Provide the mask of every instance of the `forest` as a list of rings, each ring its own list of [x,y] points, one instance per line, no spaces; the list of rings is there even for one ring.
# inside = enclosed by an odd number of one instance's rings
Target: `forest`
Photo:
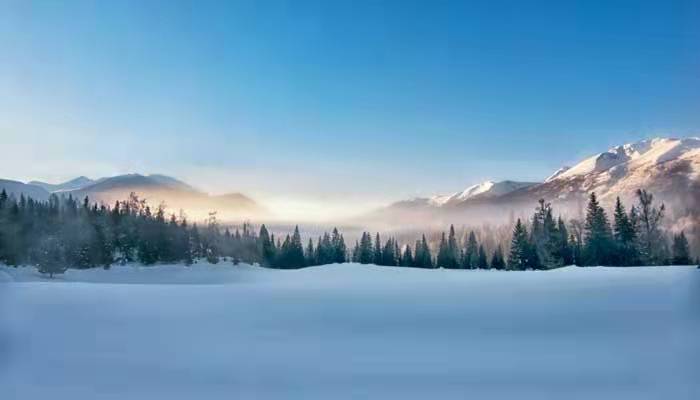
[[[0,262],[10,266],[31,265],[52,276],[72,268],[94,268],[136,262],[146,265],[161,263],[182,263],[190,265],[198,261],[258,264],[267,268],[290,269],[352,261],[363,264],[425,268],[523,270],[546,270],[568,265],[589,266],[686,265],[699,262],[692,258],[685,232],[670,233],[661,228],[666,206],[655,206],[652,193],[639,189],[636,203],[627,210],[618,197],[611,217],[601,205],[594,192],[590,195],[584,221],[556,219],[552,205],[541,199],[529,221],[520,219],[513,224],[509,242],[496,244],[489,252],[473,231],[465,232],[460,241],[453,225],[435,241],[426,239],[426,234],[420,234],[415,243],[401,243],[393,236],[383,241],[379,233],[364,232],[350,249],[337,228],[303,244],[298,225],[291,234],[276,237],[264,224],[257,229],[247,222],[239,229],[222,228],[213,212],[203,224],[190,223],[183,212],[167,214],[164,204],[153,208],[135,194],[110,206],[53,194],[45,203],[23,196],[8,196],[4,190],[0,194]]]

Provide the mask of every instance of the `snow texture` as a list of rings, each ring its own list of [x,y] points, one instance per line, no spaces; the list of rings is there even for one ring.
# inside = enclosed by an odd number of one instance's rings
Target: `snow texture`
[[[598,154],[588,158],[576,165],[563,171],[561,169],[546,181],[563,179],[603,172],[622,165],[626,166],[626,170],[638,169],[682,158],[686,155],[700,149],[700,138],[691,137],[682,139],[666,138],[655,138],[614,147],[603,153]]]
[[[290,271],[276,271],[224,263],[215,265],[136,267],[115,267],[110,270],[72,270],[50,282],[30,268],[0,268],[0,382],[4,399],[389,399],[700,399],[699,382],[700,272],[691,267],[603,268],[566,268],[545,272],[458,271],[393,268],[344,264]]]
[[[436,206],[441,206],[459,203],[477,197],[483,198],[500,196],[522,188],[528,187],[537,184],[530,182],[524,182],[506,181],[496,182],[488,180],[484,182],[474,185],[468,187],[464,190],[450,195],[440,195],[434,196],[429,199],[429,204]]]

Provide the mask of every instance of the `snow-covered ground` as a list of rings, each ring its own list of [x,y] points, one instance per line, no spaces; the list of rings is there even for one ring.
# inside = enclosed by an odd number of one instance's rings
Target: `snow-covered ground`
[[[0,387],[0,398],[7,399],[394,399],[699,399],[700,391],[700,272],[690,267],[646,268],[567,268],[546,272],[450,271],[389,268],[345,264],[294,271],[275,271],[246,266],[233,267],[229,263],[216,265],[137,267],[116,267],[111,270],[68,271],[66,275],[48,282],[30,269],[0,267]]]

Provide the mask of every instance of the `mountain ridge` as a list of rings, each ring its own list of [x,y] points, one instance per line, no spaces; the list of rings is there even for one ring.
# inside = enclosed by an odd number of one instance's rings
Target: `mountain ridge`
[[[75,197],[81,199],[87,197],[92,201],[110,205],[117,201],[127,199],[132,192],[145,199],[153,207],[163,204],[173,211],[180,209],[185,210],[193,215],[201,217],[215,211],[221,215],[239,218],[248,218],[262,213],[264,208],[248,196],[236,192],[219,195],[209,195],[182,181],[166,175],[158,174],[143,175],[136,173],[130,173],[92,180],[83,176],[61,183],[54,184],[37,181],[33,181],[26,183],[8,180],[0,180],[0,189],[5,189],[8,193],[17,197],[23,194],[41,201],[45,201],[53,194]]]
[[[675,138],[657,137],[612,147],[606,151],[587,157],[570,167],[562,167],[542,182],[524,185],[501,192],[496,191],[489,195],[468,195],[460,197],[460,193],[480,192],[480,188],[491,187],[501,182],[486,181],[451,195],[412,199],[395,202],[370,214],[371,219],[383,219],[396,223],[414,218],[421,218],[440,223],[459,221],[467,217],[471,222],[487,220],[487,216],[503,219],[513,213],[526,215],[539,199],[543,199],[557,206],[560,212],[580,215],[589,194],[595,191],[605,207],[611,207],[618,195],[625,202],[634,201],[637,189],[646,189],[655,195],[657,200],[675,204],[681,209],[700,209],[700,137]]]

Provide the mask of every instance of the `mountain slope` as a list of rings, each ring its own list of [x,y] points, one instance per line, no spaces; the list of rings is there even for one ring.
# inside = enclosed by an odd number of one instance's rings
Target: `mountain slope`
[[[17,199],[22,195],[38,200],[44,201],[48,199],[50,195],[49,192],[40,186],[31,184],[27,184],[17,181],[0,179],[0,191],[5,190],[8,195],[14,195]]]
[[[564,200],[577,197],[595,191],[604,202],[612,202],[618,196],[627,199],[631,198],[636,190],[643,188],[656,193],[659,198],[672,200],[676,196],[693,189],[694,183],[700,179],[700,139],[696,138],[677,139],[673,138],[655,138],[612,148],[607,151],[588,158],[562,173],[533,188],[530,194],[553,200]]]
[[[639,189],[645,189],[653,193],[658,201],[663,201],[679,210],[700,211],[700,138],[655,138],[614,147],[606,151],[587,158],[572,167],[562,167],[543,182],[536,184],[506,181],[496,183],[489,181],[469,187],[464,191],[445,196],[436,196],[397,202],[373,214],[371,218],[398,223],[413,219],[427,221],[431,223],[458,223],[466,218],[471,222],[488,221],[509,218],[511,214],[528,215],[539,199],[545,199],[557,207],[559,212],[577,215],[581,212],[589,194],[595,191],[605,207],[611,207],[618,195],[627,203],[635,201],[635,192]]]
[[[31,181],[27,183],[29,184],[39,186],[43,188],[49,192],[60,192],[64,191],[77,190],[87,186],[94,183],[94,181],[84,176],[79,177],[63,183],[57,184],[52,184],[39,181]]]
[[[186,183],[171,177],[163,175],[151,175],[129,174],[101,179],[92,184],[78,190],[68,192],[79,198],[87,196],[92,200],[111,204],[118,200],[127,199],[132,192],[144,199],[153,207],[163,204],[172,212],[182,209],[189,215],[199,219],[213,212],[224,218],[251,218],[257,216],[265,210],[254,201],[240,193],[235,193],[217,196],[211,196]]]
[[[5,189],[8,193],[18,197],[22,194],[43,201],[47,200],[52,193],[81,199],[88,197],[93,202],[112,204],[117,201],[128,199],[131,193],[137,194],[139,198],[145,199],[152,208],[164,203],[169,212],[176,212],[183,209],[187,215],[193,218],[200,218],[205,217],[211,212],[216,212],[222,219],[259,218],[265,211],[258,203],[243,194],[237,193],[231,193],[213,196],[198,190],[189,184],[168,176],[155,174],[151,175],[128,174],[111,177],[101,178],[93,181],[85,177],[81,177],[59,184],[53,184],[36,181],[31,184],[8,180],[0,180],[0,190]]]
[[[524,188],[538,184],[533,182],[518,182],[509,180],[498,182],[490,181],[490,180],[469,187],[462,191],[448,196],[435,196],[429,199],[431,204],[437,206],[447,206],[457,204],[472,199],[482,199],[496,197]]]

